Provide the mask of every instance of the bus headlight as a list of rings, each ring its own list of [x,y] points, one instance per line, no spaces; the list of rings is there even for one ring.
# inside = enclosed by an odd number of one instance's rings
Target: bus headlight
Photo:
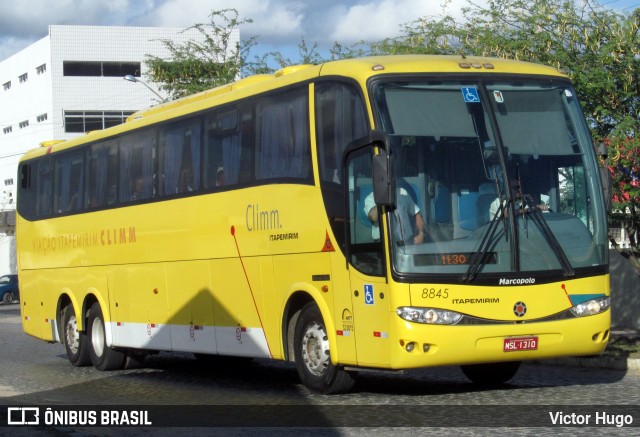
[[[609,308],[610,304],[610,297],[603,297],[601,298],[593,299],[582,303],[575,306],[570,309],[572,313],[575,317],[580,317],[593,315],[598,314],[604,311]]]
[[[399,317],[407,321],[418,323],[428,324],[451,325],[455,325],[462,319],[463,315],[453,311],[433,308],[411,307],[399,307],[396,311]]]

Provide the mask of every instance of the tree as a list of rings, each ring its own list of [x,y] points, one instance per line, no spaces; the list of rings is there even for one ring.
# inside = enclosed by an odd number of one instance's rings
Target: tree
[[[161,89],[169,94],[169,101],[232,82],[242,77],[258,74],[271,74],[278,68],[300,64],[318,64],[326,61],[319,52],[317,44],[308,45],[303,37],[298,45],[298,59],[292,60],[276,50],[248,59],[252,49],[257,45],[257,36],[237,42],[232,41],[233,32],[239,25],[253,23],[252,18],[240,19],[237,9],[223,9],[210,12],[210,22],[205,24],[196,24],[182,31],[185,32],[195,29],[201,34],[203,42],[191,40],[180,45],[169,39],[160,40],[170,53],[167,59],[148,55],[146,60],[150,68],[149,80],[159,84]]]
[[[369,43],[363,41],[351,53],[382,54],[456,54],[494,56],[535,62],[557,67],[566,71],[575,85],[594,140],[607,144],[610,161],[608,165],[613,182],[614,213],[610,214],[610,221],[623,226],[630,238],[632,251],[619,250],[630,257],[640,272],[640,263],[634,254],[639,249],[640,237],[640,9],[624,14],[600,7],[592,0],[489,0],[486,7],[478,6],[469,0],[463,11],[462,24],[448,14],[439,19],[421,18],[403,26],[400,37]]]
[[[253,22],[249,19],[239,19],[236,9],[225,9],[211,12],[209,23],[199,23],[184,30],[183,32],[196,29],[202,37],[202,42],[191,40],[184,43],[179,43],[166,39],[160,40],[170,53],[169,57],[164,58],[148,55],[146,61],[149,67],[148,79],[161,85],[160,89],[168,93],[171,100],[182,97],[232,82],[240,77],[243,69],[247,66],[247,57],[251,49],[256,43],[255,37],[247,40],[234,41],[232,37],[234,31],[239,25]]]

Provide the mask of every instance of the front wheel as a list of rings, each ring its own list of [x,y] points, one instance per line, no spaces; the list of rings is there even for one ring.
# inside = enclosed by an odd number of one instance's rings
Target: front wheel
[[[62,335],[62,339],[68,359],[73,366],[79,367],[88,365],[90,362],[88,343],[86,333],[78,331],[78,325],[76,315],[73,307],[70,303],[62,310],[62,324],[63,330]]]
[[[97,369],[102,371],[119,369],[123,366],[125,359],[125,355],[123,352],[110,348],[106,343],[105,327],[103,314],[99,304],[95,302],[89,311],[88,320],[89,354],[93,365]]]
[[[497,385],[505,383],[515,376],[520,366],[521,362],[519,361],[515,361],[511,362],[489,363],[484,364],[464,365],[460,368],[468,379],[475,383],[483,385]]]
[[[11,304],[13,301],[13,297],[11,292],[5,292],[2,299],[3,303],[7,304]]]
[[[294,355],[298,374],[303,384],[312,390],[326,394],[332,394],[345,392],[349,390],[355,382],[353,376],[344,370],[332,364],[330,357],[330,347],[325,325],[318,307],[313,303],[309,303],[302,310],[295,326],[294,339]]]

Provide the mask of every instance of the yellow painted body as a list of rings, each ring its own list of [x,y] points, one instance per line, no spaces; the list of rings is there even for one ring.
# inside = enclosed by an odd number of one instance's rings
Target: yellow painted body
[[[395,283],[391,278],[369,277],[349,267],[330,229],[315,168],[313,185],[274,184],[31,222],[18,215],[17,234],[23,331],[46,341],[59,341],[56,330],[61,302],[69,298],[78,315],[87,310],[87,300],[97,299],[111,328],[110,346],[263,356],[286,360],[287,338],[283,326],[287,305],[292,297],[301,292],[316,302],[325,320],[334,364],[393,369],[600,353],[605,347],[610,323],[610,311],[588,317],[516,325],[516,321],[542,318],[567,310],[571,305],[560,283],[496,288],[473,286]],[[382,72],[371,69],[376,64],[384,65],[384,73],[444,72],[463,73],[459,57],[395,57],[355,60],[308,67],[278,75],[257,77],[138,113],[126,124],[30,152],[25,159],[55,152],[263,92],[324,76],[338,75],[353,78],[365,89],[366,79]],[[396,308],[409,305],[450,309],[480,318],[510,322],[477,326],[431,326],[405,322],[396,315]],[[609,275],[563,281],[566,289],[578,294],[609,294]],[[561,75],[556,70],[531,64],[491,60],[495,68],[480,71],[487,74],[506,73]],[[503,353],[504,337],[538,335],[540,344],[536,351]],[[251,348],[252,330],[262,330],[267,349]],[[524,319],[517,319],[512,310],[517,301],[526,301],[529,311]],[[373,285],[375,305],[363,304],[363,285]],[[447,297],[429,297],[431,288],[446,290]],[[309,127],[315,166],[314,120]],[[490,299],[492,303],[469,303],[480,297]],[[413,341],[418,345],[408,353],[405,346]],[[315,107],[311,90],[310,108]]]

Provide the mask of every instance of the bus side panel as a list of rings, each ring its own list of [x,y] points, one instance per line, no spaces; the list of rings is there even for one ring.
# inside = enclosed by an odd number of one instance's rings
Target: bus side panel
[[[171,331],[171,343],[173,351],[200,352],[214,354],[216,350],[216,342],[214,324],[213,295],[210,277],[210,264],[205,261],[194,261],[190,262],[175,262],[166,264],[166,275],[168,295],[168,321]]]
[[[331,256],[331,275],[333,299],[334,307],[333,307],[336,330],[336,342],[340,363],[347,365],[357,365],[355,331],[355,324],[353,302],[353,291],[350,286],[349,271],[345,267],[345,259],[341,252],[333,252]]]
[[[166,285],[164,264],[139,264],[117,267],[109,274],[109,292],[113,312],[110,320],[113,333],[114,345],[144,349],[171,350],[171,336],[170,329],[167,323],[167,302],[168,290]]]
[[[281,319],[281,310],[283,306],[283,294],[277,291],[275,282],[273,260],[272,256],[260,257],[262,288],[261,299],[264,310],[261,314],[265,329],[265,335],[267,339],[272,358],[277,359],[284,359],[284,351],[282,338]]]
[[[305,292],[314,300],[325,318],[325,325],[328,330],[335,326],[335,322],[333,318],[333,298],[334,292],[331,279],[331,267],[329,253],[318,253],[283,255],[274,257],[273,269],[275,281],[279,288],[279,292],[284,293],[280,308],[284,308],[289,297],[296,292]],[[327,333],[331,342],[335,337],[335,331]],[[331,352],[333,354],[338,352],[334,347]],[[326,286],[326,292],[321,290]]]
[[[213,300],[215,319],[215,334],[218,353],[222,355],[261,357],[271,357],[265,334],[261,319],[264,320],[264,306],[261,298],[262,294],[261,271],[260,258],[240,258],[219,259],[211,261]]]
[[[20,304],[22,325],[24,332],[32,336],[42,339],[48,339],[44,332],[41,301],[42,301],[41,294],[44,284],[42,278],[43,276],[34,271],[24,270],[20,272]]]

